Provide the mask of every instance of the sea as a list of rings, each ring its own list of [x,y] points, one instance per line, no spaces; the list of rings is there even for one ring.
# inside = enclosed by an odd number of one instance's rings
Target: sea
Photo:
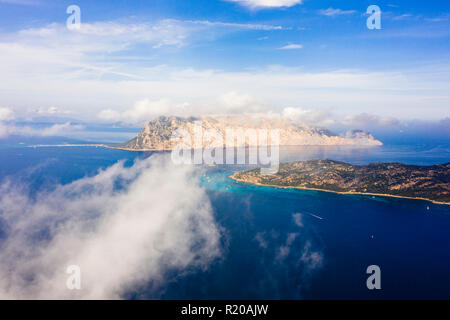
[[[450,205],[439,205],[427,201],[364,195],[344,195],[318,191],[283,189],[251,185],[229,179],[230,174],[244,168],[235,166],[204,167],[198,177],[198,183],[205,189],[211,204],[215,221],[221,229],[222,256],[205,268],[193,269],[173,277],[158,291],[139,288],[139,293],[130,288],[124,297],[131,299],[450,299]],[[98,172],[122,160],[130,167],[137,159],[155,156],[153,152],[134,152],[95,146],[41,147],[28,143],[14,143],[0,145],[0,182],[9,180],[27,183],[31,194],[58,184],[66,184]],[[288,147],[281,150],[281,162],[324,158],[356,164],[366,164],[376,162],[399,162],[411,164],[428,165],[450,162],[450,144],[412,144],[386,144],[380,147],[361,148],[353,147]],[[367,268],[373,264],[380,268],[381,289],[369,290],[367,286]]]

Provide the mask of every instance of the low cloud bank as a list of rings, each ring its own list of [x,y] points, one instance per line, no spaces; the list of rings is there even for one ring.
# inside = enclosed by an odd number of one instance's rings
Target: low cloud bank
[[[119,111],[111,109],[103,109],[97,116],[101,121],[119,122],[136,125],[141,125],[160,116],[178,116],[185,117],[207,115],[214,115],[218,113],[223,114],[262,113],[269,113],[270,105],[263,102],[250,95],[234,91],[230,91],[219,96],[213,101],[192,104],[191,102],[177,103],[170,99],[165,98],[157,100],[144,99],[138,101],[130,108],[123,111]]]
[[[14,113],[11,109],[2,107],[1,109],[0,107],[0,121],[6,121],[13,120],[14,118]]]
[[[2,111],[0,108],[0,139],[4,139],[14,135],[18,136],[33,137],[43,137],[58,136],[62,135],[66,136],[69,134],[80,131],[85,129],[85,126],[80,124],[74,124],[70,122],[49,124],[45,127],[41,127],[28,125],[18,125],[12,121],[2,121],[1,116]]]
[[[25,188],[6,183],[0,187],[0,299],[56,298],[71,299],[119,299],[141,287],[157,292],[165,282],[169,273],[185,272],[196,268],[205,268],[221,255],[220,232],[214,220],[208,198],[196,181],[193,167],[175,166],[163,156],[154,156],[148,159],[138,161],[129,169],[122,163],[118,163],[92,177],[87,177],[67,185],[61,185],[49,192],[41,192],[31,198]],[[69,265],[78,265],[81,271],[81,290],[69,290],[66,285],[69,275],[66,271]]]

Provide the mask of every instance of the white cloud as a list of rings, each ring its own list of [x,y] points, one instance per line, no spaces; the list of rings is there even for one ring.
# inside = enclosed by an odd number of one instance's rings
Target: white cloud
[[[281,50],[289,50],[302,49],[303,47],[303,45],[299,44],[289,44],[279,48]]]
[[[132,44],[143,43],[155,46],[164,43],[179,43],[172,46],[182,46],[200,37],[206,37],[201,30],[233,29],[245,27],[226,27],[210,26],[199,23],[164,20],[151,25],[116,23],[94,23],[86,26],[85,30],[73,33],[58,25],[51,25],[44,28],[29,29],[16,33],[0,35],[0,79],[4,93],[2,99],[4,105],[12,106],[17,116],[34,105],[49,106],[56,105],[73,112],[72,116],[85,120],[90,120],[101,112],[104,119],[113,119],[117,114],[101,110],[113,110],[122,115],[126,107],[133,106],[137,101],[148,97],[149,101],[170,100],[172,106],[168,110],[179,111],[176,107],[189,103],[187,110],[219,110],[222,105],[219,97],[230,92],[237,92],[244,96],[257,97],[257,105],[263,104],[263,111],[269,110],[266,106],[271,106],[273,112],[279,112],[286,106],[306,108],[339,109],[341,113],[354,114],[362,112],[388,114],[395,117],[429,117],[445,114],[450,98],[447,93],[449,85],[449,68],[445,65],[425,67],[421,69],[401,71],[330,70],[319,72],[306,72],[301,69],[273,66],[229,72],[221,70],[155,65],[151,67],[115,60],[113,56],[105,58],[104,54],[119,53],[124,60]],[[425,115],[422,108],[426,103],[428,111]],[[249,110],[258,108],[244,106]]]
[[[123,121],[121,113],[115,110],[109,109],[104,109],[106,110],[102,110],[98,115],[98,118],[102,119],[100,120],[113,121]]]
[[[232,2],[236,2],[244,6],[252,8],[268,8],[287,7],[291,7],[302,3],[304,1],[300,0],[224,0],[227,1]]]
[[[346,15],[352,14],[357,12],[354,10],[348,10],[336,9],[329,7],[331,8],[319,10],[319,14],[327,16],[331,16]]]
[[[100,120],[108,121],[123,122],[138,125],[160,116],[198,116],[208,114],[231,114],[254,113],[267,112],[271,106],[262,102],[251,95],[240,92],[231,91],[221,94],[213,100],[198,102],[194,104],[187,102],[181,103],[177,103],[170,99],[164,98],[157,100],[144,99],[135,102],[133,107],[124,111],[120,111],[112,109],[103,109],[97,116]]]
[[[276,260],[282,260],[286,258],[289,254],[290,253],[292,244],[299,235],[298,233],[289,233],[287,236],[286,243],[278,249],[278,253],[276,257]]]
[[[58,186],[54,191],[38,193],[34,200],[28,197],[27,193],[10,185],[2,185],[0,196],[0,208],[3,230],[6,234],[0,253],[0,298],[37,299],[118,299],[132,289],[146,287],[146,294],[158,296],[158,289],[166,282],[168,273],[191,270],[195,268],[207,268],[210,263],[220,256],[220,234],[214,220],[209,202],[204,191],[199,187],[192,166],[174,166],[167,158],[153,157],[146,160],[139,161],[130,168],[125,168],[121,162],[92,177],[79,180],[67,185]],[[66,268],[70,265],[78,265],[81,269],[81,290],[67,290],[66,285],[67,277]],[[125,187],[116,189],[118,183]]]
[[[48,114],[54,114],[58,113],[58,108],[54,106],[52,106],[48,108],[47,111]]]
[[[268,108],[263,102],[248,94],[243,93],[241,92],[231,91],[224,94],[220,95],[218,101],[216,105],[220,106],[221,113],[252,113],[264,111]],[[210,112],[214,110],[210,110]]]
[[[312,271],[316,269],[321,268],[323,264],[324,258],[322,253],[317,251],[313,251],[311,242],[308,241],[305,245],[302,253],[301,260],[307,267],[310,271]]]
[[[76,57],[81,58],[88,54],[99,53],[103,55],[126,51],[140,44],[150,45],[155,49],[166,46],[179,47],[185,46],[196,39],[214,38],[215,30],[219,34],[229,32],[255,30],[283,30],[282,26],[263,24],[239,23],[232,23],[219,21],[197,20],[190,20],[184,21],[173,19],[165,19],[157,21],[137,23],[130,21],[113,21],[86,23],[82,23],[80,29],[70,30],[63,24],[52,23],[42,27],[24,29],[12,34],[7,34],[3,37],[10,42],[18,43],[28,46],[32,45],[42,49],[46,48],[58,52],[69,54],[71,59]]]
[[[401,14],[403,15],[396,16],[391,19],[393,20],[397,20],[395,21],[401,20],[403,20],[414,17],[411,15],[413,14]]]
[[[303,217],[301,213],[295,213],[297,214],[293,214],[294,223],[299,227],[303,227],[303,223],[302,218]]]
[[[284,28],[281,26],[270,25],[264,24],[247,24],[233,23],[217,22],[213,22],[205,20],[199,20],[191,21],[193,20],[189,21],[185,21],[190,23],[203,25],[213,27],[223,27],[232,28],[254,30],[261,30],[266,31],[277,30],[281,30]]]
[[[351,115],[340,114],[322,109],[307,109],[291,107],[287,107],[280,113],[283,117],[303,126],[321,127],[326,128],[333,126],[344,126],[350,129],[360,128],[359,129],[379,127],[395,126],[400,124],[400,120],[396,118],[388,116],[383,117],[375,114],[362,113]]]
[[[154,118],[154,117],[174,112],[176,108],[169,99],[162,99],[155,101],[150,101],[149,99],[145,99],[135,103],[134,107],[131,109],[126,111],[122,114],[123,119],[134,122],[143,121]]]
[[[257,97],[257,105],[265,104],[261,111],[281,112],[285,106],[299,107],[305,109],[332,109],[344,114],[377,113],[381,116],[388,116],[403,118],[424,117],[430,119],[434,116],[447,116],[449,97],[447,93],[450,76],[445,66],[437,75],[435,69],[422,70],[418,73],[389,71],[383,72],[367,72],[359,70],[343,70],[312,73],[294,69],[276,67],[228,72],[217,70],[200,70],[162,66],[131,71],[138,73],[141,80],[126,79],[118,81],[79,78],[72,75],[70,71],[61,70],[50,63],[39,65],[47,69],[45,77],[41,73],[29,76],[28,71],[13,68],[6,71],[13,63],[7,63],[14,57],[0,50],[0,56],[4,62],[0,67],[3,89],[9,93],[3,96],[4,103],[9,105],[14,104],[28,105],[32,104],[47,105],[56,104],[77,112],[75,116],[88,120],[97,115],[103,110],[114,110],[123,114],[124,107],[133,106],[136,102],[136,97],[149,98],[150,101],[170,101],[173,105],[167,110],[178,111],[177,106],[182,106],[187,102],[191,107],[185,109],[197,112],[214,109],[220,112],[221,101],[220,97],[231,92],[237,92],[242,96]],[[242,105],[240,114],[252,109]],[[19,92],[25,91],[29,93],[18,100]],[[424,115],[423,104],[427,104],[428,112]],[[139,111],[135,110],[135,114],[146,114]],[[150,116],[156,112],[148,112]],[[128,113],[131,118],[137,118]],[[83,99],[79,100],[82,92]],[[21,109],[15,107],[16,112]]]
[[[182,46],[185,40],[194,30],[181,21],[175,20],[167,19],[158,21],[154,23],[125,23],[110,21],[105,22],[83,23],[80,29],[72,30],[67,29],[65,25],[54,23],[48,25],[44,27],[24,29],[20,31],[15,35],[16,39],[22,43],[32,44],[44,46],[54,49],[64,49],[71,50],[75,53],[80,52],[115,52],[124,50],[136,44],[143,43],[150,43],[156,46],[160,47],[164,45],[178,46]]]
[[[286,107],[288,108],[284,108],[281,114],[284,117],[304,126],[324,127],[328,127],[334,124],[338,121],[338,117],[331,113],[321,109],[307,109],[291,107]]]
[[[33,116],[34,115],[42,116],[47,115],[49,116],[54,115],[66,115],[72,113],[69,111],[65,110],[61,110],[57,107],[55,106],[51,106],[47,108],[42,107],[34,108],[36,109],[32,109],[28,112]]]
[[[97,115],[101,120],[126,122],[133,124],[138,124],[152,119],[159,116],[166,115],[175,115],[182,114],[184,109],[189,104],[175,104],[169,99],[162,98],[164,99],[156,100],[145,99],[137,101],[132,108],[122,112],[110,109],[103,110]]]
[[[9,121],[14,119],[14,113],[11,109],[7,108],[0,108],[0,121]]]
[[[59,124],[55,124],[47,128],[45,128],[41,130],[36,131],[36,135],[49,136],[53,136],[64,135],[69,133],[72,131],[84,130],[84,126],[82,125],[73,124],[69,122],[65,122],[67,123]]]
[[[60,124],[54,124],[46,127],[40,128],[33,127],[29,126],[19,126],[13,123],[4,123],[0,122],[0,138],[6,138],[11,135],[30,136],[66,136],[74,132],[82,130],[85,128],[83,125],[75,124],[68,122]]]

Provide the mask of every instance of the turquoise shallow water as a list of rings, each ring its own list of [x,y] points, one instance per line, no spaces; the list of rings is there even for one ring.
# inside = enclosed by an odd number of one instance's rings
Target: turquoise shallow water
[[[131,288],[128,297],[177,299],[206,298],[324,299],[365,298],[450,298],[450,206],[432,204],[425,201],[355,195],[344,195],[315,191],[293,190],[254,186],[234,181],[227,177],[241,167],[225,167],[205,168],[199,182],[206,189],[213,208],[215,219],[222,229],[223,256],[206,270],[194,270],[166,284],[164,289],[156,292],[140,289],[138,296]],[[125,160],[128,166],[137,158],[146,157],[151,153],[138,153],[94,147],[52,148],[30,148],[16,146],[0,149],[0,178],[28,184],[31,193],[95,174],[98,170],[109,166],[120,160]],[[367,149],[317,148],[290,150],[285,152],[282,159],[293,160],[323,157],[355,163],[365,163],[377,161],[397,161],[421,164],[443,163],[449,161],[448,147],[390,147]],[[366,287],[366,267],[373,264],[380,265],[382,273],[382,291],[369,291]]]

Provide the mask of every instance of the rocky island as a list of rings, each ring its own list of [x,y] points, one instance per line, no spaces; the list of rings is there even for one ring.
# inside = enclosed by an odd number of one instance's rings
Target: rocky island
[[[346,145],[379,146],[383,144],[380,141],[375,139],[372,135],[361,130],[353,130],[343,134],[335,134],[325,129],[302,126],[280,116],[254,115],[228,115],[226,116],[210,116],[188,117],[162,116],[149,122],[145,128],[133,139],[125,143],[109,146],[115,148],[138,151],[157,150],[171,150],[180,142],[172,137],[173,133],[178,130],[182,130],[189,133],[191,136],[195,136],[195,125],[200,123],[204,133],[208,130],[215,130],[219,132],[226,141],[227,130],[232,129],[250,130],[254,129],[279,130],[279,146],[319,145],[323,146],[330,145]],[[202,137],[203,147],[207,146],[211,148],[219,147],[223,147],[223,142],[211,141]],[[245,145],[235,145],[236,147],[247,146],[260,146],[258,145],[249,145],[248,142],[244,142]]]
[[[238,181],[260,185],[287,188],[294,188],[316,190],[348,194],[358,194],[379,195],[395,197],[423,199],[442,204],[450,204],[450,163],[430,166],[420,166],[397,163],[375,163],[367,165],[353,165],[342,162],[330,160],[311,160],[281,164],[278,173],[273,175],[260,175],[260,168],[236,173],[230,177]]]

